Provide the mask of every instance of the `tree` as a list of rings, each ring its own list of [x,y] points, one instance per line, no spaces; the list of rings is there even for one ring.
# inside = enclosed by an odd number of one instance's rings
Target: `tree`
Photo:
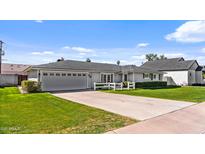
[[[162,59],[166,59],[168,58],[163,55],[161,55],[160,54],[159,59],[164,60]]]
[[[64,61],[64,58],[62,57],[59,59],[57,59],[57,62]]]
[[[88,58],[87,57],[86,62],[91,62],[91,60],[92,59]]]
[[[146,58],[148,61],[161,60],[166,59],[168,58],[163,55],[159,55],[159,57],[157,54],[149,53],[151,54],[146,54]]]
[[[118,65],[120,65],[120,61],[118,59],[117,64]]]
[[[157,54],[149,53],[151,54],[146,54],[146,59],[149,61],[153,61],[159,59],[157,56]]]

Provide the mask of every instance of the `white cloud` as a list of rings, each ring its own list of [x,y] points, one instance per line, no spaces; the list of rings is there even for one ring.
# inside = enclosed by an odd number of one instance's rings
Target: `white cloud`
[[[149,43],[140,43],[136,45],[141,48],[146,47],[150,45]]]
[[[145,55],[134,55],[136,56],[132,56],[131,58],[137,60],[145,60]]]
[[[204,65],[205,65],[204,60],[205,62],[205,56],[199,56],[194,58],[198,61],[199,64]]]
[[[54,61],[51,59],[42,59],[42,61],[47,63],[52,62]]]
[[[33,52],[30,54],[35,55],[53,55],[55,53],[51,51],[44,51],[42,52]]]
[[[87,54],[83,52],[82,52],[78,53],[83,56]]]
[[[203,53],[205,53],[205,48],[202,48],[201,51]]]
[[[71,47],[69,46],[66,46],[62,47],[62,49],[71,49]]]
[[[43,20],[35,20],[35,22],[39,23],[43,23]]]
[[[82,53],[89,53],[94,51],[91,49],[80,47],[71,47],[72,50]]]
[[[189,21],[183,24],[179,27],[176,30],[176,31],[172,33],[165,36],[165,39],[170,40],[174,40],[178,42],[197,43],[195,42],[205,42],[205,21]]]
[[[95,50],[87,48],[79,47],[75,47],[65,46],[61,48],[63,49],[70,50],[82,53],[90,53],[94,51]]]
[[[165,53],[165,55],[164,53],[165,57],[170,58],[176,58],[181,57],[185,57],[186,55],[182,53]],[[160,54],[159,53],[159,55],[160,55]]]
[[[96,56],[96,54],[93,49],[86,48],[80,47],[75,47],[65,46],[61,48],[64,50],[76,52],[78,53],[81,58],[82,58],[88,54],[92,54],[92,56]]]
[[[41,52],[33,52],[30,54],[35,55],[41,55]]]

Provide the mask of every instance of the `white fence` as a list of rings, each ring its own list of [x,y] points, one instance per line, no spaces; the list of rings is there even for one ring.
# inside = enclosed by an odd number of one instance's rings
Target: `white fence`
[[[118,90],[129,89],[127,90],[131,89],[135,89],[135,83],[133,82],[127,82],[127,87],[123,87],[123,83],[98,83],[94,82],[94,90],[101,89],[109,89]]]
[[[127,89],[135,89],[135,82],[128,82]]]
[[[13,86],[18,85],[18,75],[6,74],[0,74],[0,86]]]

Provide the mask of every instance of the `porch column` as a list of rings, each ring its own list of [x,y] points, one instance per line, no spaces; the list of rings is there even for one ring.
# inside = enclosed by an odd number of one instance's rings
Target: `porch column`
[[[133,82],[135,82],[135,78],[134,73],[133,71]]]
[[[86,73],[86,83],[88,89],[88,73]]]

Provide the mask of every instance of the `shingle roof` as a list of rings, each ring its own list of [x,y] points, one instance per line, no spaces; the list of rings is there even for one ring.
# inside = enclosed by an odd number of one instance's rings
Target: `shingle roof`
[[[151,68],[156,69],[160,71],[168,71],[183,70],[187,70],[192,66],[194,62],[197,62],[194,60],[185,60],[182,58],[171,58],[173,59],[158,60],[145,62],[144,64],[139,67],[144,68]]]
[[[2,72],[0,73],[5,74],[13,74],[26,75],[25,71],[24,73],[23,71],[29,67],[30,67],[30,65],[18,64],[12,64],[6,63],[2,63],[1,69],[2,67]]]
[[[86,62],[71,60],[66,60],[64,61],[56,62],[45,64],[32,66],[33,69],[63,69],[80,70],[84,70],[95,71],[99,72],[104,71],[114,72],[127,71],[143,73],[160,73],[160,72],[154,69],[150,68],[141,68],[134,65],[131,65],[119,66],[115,64],[101,63],[90,62]]]
[[[36,68],[40,68],[57,69],[63,69],[80,70],[84,70],[101,71],[113,71],[115,72],[120,71],[120,66],[113,64],[101,63],[87,62],[71,60],[66,60],[64,61],[55,62],[51,63],[45,64],[33,66],[34,70]]]
[[[131,72],[135,71],[133,72],[144,73],[163,73],[158,71],[158,70],[151,68],[146,68],[138,67],[135,65],[126,65],[121,67],[122,71],[129,71]]]

